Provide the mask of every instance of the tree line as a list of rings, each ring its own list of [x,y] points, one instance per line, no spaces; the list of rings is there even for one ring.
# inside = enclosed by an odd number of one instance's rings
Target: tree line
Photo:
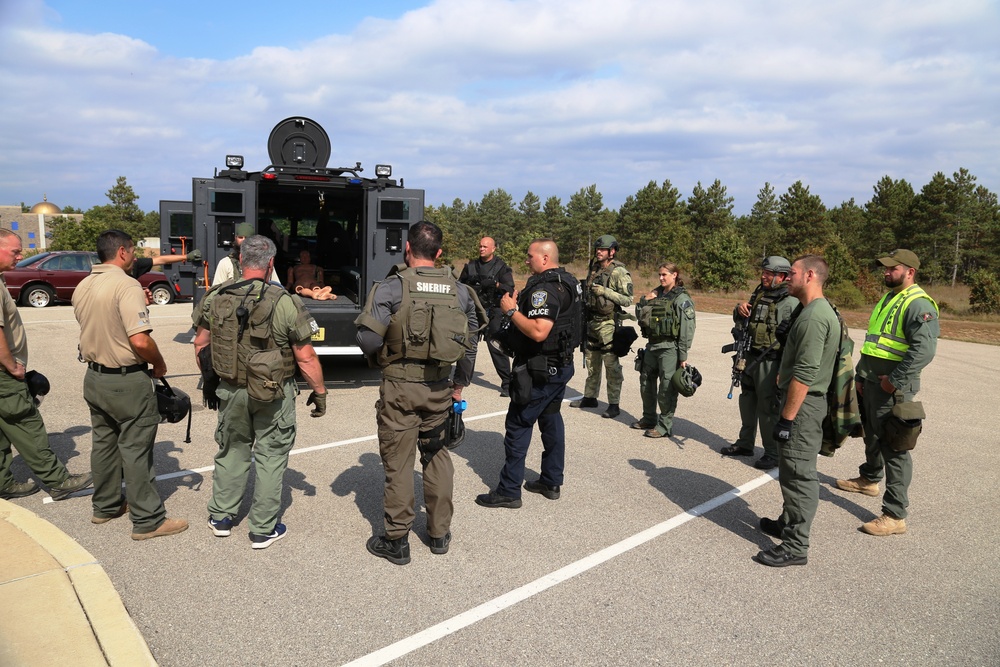
[[[504,189],[492,189],[478,202],[455,199],[451,205],[427,206],[424,216],[443,228],[449,260],[475,258],[480,237],[487,234],[497,240],[500,255],[509,263],[520,265],[532,238],[551,237],[559,244],[561,263],[585,262],[595,241],[601,234],[614,234],[620,245],[617,258],[635,268],[652,268],[664,261],[676,262],[697,288],[713,291],[743,289],[758,275],[761,258],[778,254],[790,259],[810,251],[823,255],[832,266],[828,286],[837,287],[848,296],[868,299],[881,289],[881,276],[872,277],[873,260],[897,248],[911,248],[921,260],[919,279],[924,284],[956,283],[984,271],[995,276],[1000,268],[1000,210],[996,194],[976,182],[976,177],[963,168],[949,177],[939,172],[917,192],[906,180],[885,176],[874,185],[871,199],[860,206],[853,198],[830,209],[799,180],[780,195],[770,183],[764,183],[748,216],[733,214],[734,199],[719,180],[706,187],[699,182],[686,199],[670,181],[651,182],[627,199],[617,211],[606,208],[595,183],[580,190],[564,205],[558,196],[542,200],[530,190],[518,204]]]

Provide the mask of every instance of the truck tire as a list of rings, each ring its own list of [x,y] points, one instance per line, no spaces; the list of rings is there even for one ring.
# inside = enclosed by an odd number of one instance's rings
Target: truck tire
[[[158,305],[166,305],[172,303],[174,299],[174,293],[169,284],[165,283],[156,283],[151,289],[152,299],[152,303]]]
[[[46,307],[52,303],[54,299],[54,290],[46,284],[36,284],[23,291],[21,299],[23,304],[38,308],[42,308]]]

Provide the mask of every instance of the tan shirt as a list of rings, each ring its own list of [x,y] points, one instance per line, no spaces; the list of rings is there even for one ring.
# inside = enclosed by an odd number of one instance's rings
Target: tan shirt
[[[16,304],[10,295],[5,285],[0,277],[0,326],[3,330],[7,345],[14,360],[27,367],[28,359],[28,350],[25,330]]]
[[[128,275],[120,268],[112,264],[98,264],[93,266],[91,274],[78,284],[72,299],[75,315],[81,327],[80,350],[84,360],[113,368],[145,363],[130,344],[129,337],[135,334],[152,331],[144,292],[138,281]]]

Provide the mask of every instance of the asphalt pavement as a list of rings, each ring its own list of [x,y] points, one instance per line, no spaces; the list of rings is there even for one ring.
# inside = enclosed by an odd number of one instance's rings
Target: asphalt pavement
[[[773,475],[751,468],[752,459],[727,459],[718,454],[740,428],[736,399],[727,400],[730,361],[718,350],[730,340],[727,316],[700,313],[691,360],[706,379],[694,397],[680,400],[672,439],[647,439],[628,425],[640,416],[638,377],[628,356],[620,418],[601,419],[606,398],[602,387],[599,410],[562,409],[567,423],[567,479],[557,502],[525,492],[522,509],[485,509],[474,504],[474,496],[495,486],[503,458],[503,420],[507,405],[484,346],[473,386],[467,390],[467,440],[456,452],[454,539],[447,555],[430,554],[422,508],[411,536],[412,563],[401,568],[367,554],[365,540],[381,530],[382,473],[375,435],[376,372],[342,358],[323,362],[330,392],[328,415],[313,420],[299,398],[297,443],[290,460],[283,500],[287,536],[264,551],[249,548],[244,505],[231,538],[214,538],[207,524],[216,414],[196,406],[188,444],[184,424],[161,424],[154,452],[159,485],[169,516],[189,519],[192,528],[180,535],[133,543],[127,519],[92,525],[89,495],[53,503],[43,492],[0,508],[0,519],[22,514],[56,529],[78,551],[41,569],[35,561],[17,578],[7,562],[33,548],[31,530],[3,528],[0,587],[0,642],[16,629],[12,619],[30,617],[52,645],[73,641],[60,620],[83,604],[74,573],[87,569],[105,574],[135,627],[117,630],[141,639],[159,665],[480,665],[771,664],[1000,665],[1000,542],[989,511],[998,484],[1000,348],[942,340],[918,398],[929,412],[915,457],[908,534],[881,538],[864,535],[857,527],[880,513],[880,499],[835,490],[834,479],[855,476],[864,451],[859,439],[819,463],[821,497],[807,566],[771,570],[750,558],[775,542],[757,530],[758,517],[779,515],[782,495]],[[54,388],[41,406],[53,448],[74,473],[89,469],[90,419],[81,394],[84,366],[76,361],[78,329],[70,307],[22,308],[30,346],[30,366],[48,375]],[[166,358],[171,385],[200,400],[190,338],[190,303],[152,307],[154,336]],[[69,580],[69,589],[47,598],[34,586],[47,576]],[[536,477],[541,447],[537,432],[528,459],[528,480]],[[578,359],[568,398],[580,395],[586,375]],[[75,664],[117,664],[106,654],[90,663],[80,647]],[[0,647],[0,664],[47,664],[15,661]],[[22,480],[27,472],[18,456],[13,469]]]

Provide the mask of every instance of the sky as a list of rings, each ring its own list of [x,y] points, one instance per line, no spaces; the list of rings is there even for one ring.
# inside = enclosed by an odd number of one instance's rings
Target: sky
[[[84,209],[108,203],[105,193],[124,175],[145,210],[157,210],[159,199],[190,199],[192,177],[211,176],[227,154],[244,154],[248,171],[267,167],[267,137],[278,121],[304,115],[325,127],[333,146],[329,167],[361,165],[371,177],[376,163],[388,163],[408,187],[424,188],[428,205],[475,201],[501,187],[518,202],[528,193],[567,200],[593,183],[613,210],[649,183],[669,180],[686,199],[696,185],[720,181],[734,199],[734,213],[748,213],[767,182],[780,194],[800,180],[830,208],[852,198],[861,206],[871,198],[874,185],[886,174],[921,189],[936,174],[967,169],[992,192],[1000,192],[1000,7],[996,0],[911,0],[803,2],[799,0],[460,0],[355,2],[208,2],[144,0],[0,0],[0,147],[0,205],[43,200]]]

